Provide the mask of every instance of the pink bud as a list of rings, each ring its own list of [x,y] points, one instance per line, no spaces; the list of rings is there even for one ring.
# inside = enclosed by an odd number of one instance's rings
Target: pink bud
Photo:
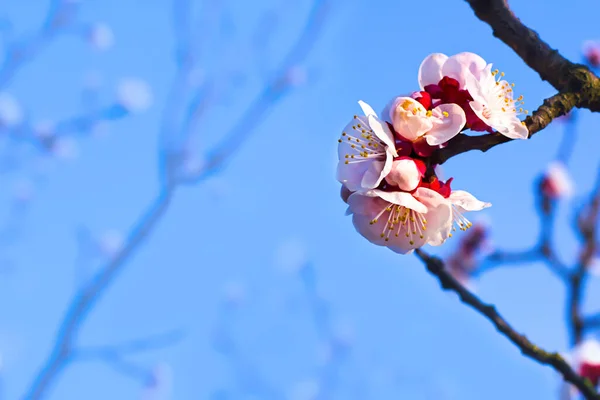
[[[583,50],[584,56],[588,64],[593,67],[600,67],[600,43],[592,41],[588,41],[584,43],[584,48]]]
[[[420,168],[416,161],[408,157],[402,157],[393,162],[391,171],[385,178],[388,184],[397,186],[404,191],[411,191],[417,189],[423,174],[422,168]]]
[[[542,180],[541,189],[544,195],[550,198],[555,199],[567,197],[571,196],[573,191],[573,183],[569,175],[565,166],[559,162],[554,162],[549,165]]]

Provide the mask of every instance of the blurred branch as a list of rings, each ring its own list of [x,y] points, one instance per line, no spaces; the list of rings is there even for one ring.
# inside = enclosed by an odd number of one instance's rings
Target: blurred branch
[[[0,67],[0,88],[5,87],[23,64],[32,60],[50,41],[50,40],[70,23],[78,9],[79,5],[77,1],[62,0],[51,0],[49,10],[45,19],[42,25],[29,39],[21,42],[12,41],[8,43],[8,49],[4,61]]]
[[[94,306],[122,271],[128,260],[147,238],[165,214],[175,193],[178,182],[168,181],[162,188],[156,199],[135,225],[122,249],[114,257],[87,285],[83,286],[73,299],[61,323],[52,351],[36,376],[24,397],[27,400],[35,400],[43,398],[54,381],[62,371],[71,361],[79,332]],[[306,24],[301,34],[286,56],[279,71],[250,106],[242,118],[215,149],[204,169],[193,179],[193,183],[198,183],[223,166],[250,135],[265,115],[268,108],[281,99],[289,87],[284,84],[285,74],[290,67],[304,60],[313,46],[321,30],[329,4],[329,0],[316,0],[313,5]]]
[[[520,334],[499,314],[494,306],[489,304],[484,303],[477,297],[467,290],[453,277],[447,272],[442,260],[436,257],[429,255],[420,249],[416,249],[416,254],[424,263],[428,271],[436,277],[444,290],[452,291],[456,293],[462,302],[477,311],[494,324],[497,330],[519,348],[524,355],[543,364],[551,367],[563,376],[564,379],[577,387],[587,400],[600,400],[600,396],[589,382],[579,376],[558,353],[550,353],[541,349],[530,341],[525,336]]]
[[[175,330],[161,334],[112,345],[82,347],[76,351],[77,358],[94,358],[108,354],[117,354],[121,356],[133,354],[168,347],[182,340],[184,336],[183,331],[179,330]]]
[[[568,319],[570,323],[571,333],[571,341],[573,345],[581,342],[586,326],[586,321],[582,315],[581,308],[587,278],[589,274],[589,268],[597,251],[597,225],[600,208],[600,169],[599,169],[594,190],[590,198],[589,204],[583,207],[576,215],[576,225],[579,235],[583,242],[579,257],[578,264],[570,278],[568,306]]]
[[[532,115],[524,120],[529,131],[529,138],[549,125],[554,119],[565,115],[575,107],[580,107],[582,93],[572,92],[557,94],[545,100],[543,104]],[[433,155],[433,163],[438,164],[442,164],[452,157],[473,150],[478,150],[484,152],[500,144],[509,142],[514,140],[496,132],[494,133],[476,136],[472,136],[461,134],[452,139],[446,147],[439,150]],[[597,90],[600,94],[600,83]]]
[[[222,168],[231,157],[244,143],[260,122],[264,120],[271,105],[282,98],[292,88],[287,78],[289,70],[300,63],[307,57],[323,27],[330,4],[330,0],[315,0],[312,7],[302,34],[287,54],[273,76],[266,84],[260,94],[256,97],[237,122],[220,143],[212,151],[208,156],[203,169],[193,176],[184,179],[182,183],[192,184],[205,179]]]

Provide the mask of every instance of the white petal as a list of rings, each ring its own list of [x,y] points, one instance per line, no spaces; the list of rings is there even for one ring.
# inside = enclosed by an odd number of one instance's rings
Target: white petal
[[[505,129],[503,131],[497,130],[504,135],[512,139],[527,139],[529,134],[527,127],[523,125],[519,119],[515,116],[505,125]],[[493,126],[491,127],[494,128],[493,124],[489,126]]]
[[[363,112],[366,116],[372,115],[376,117],[377,117],[377,115],[370,105],[369,105],[361,100],[358,102]]]
[[[483,112],[485,108],[484,103],[477,101],[471,101],[469,104],[474,113],[486,124],[490,126],[491,126],[491,123],[489,119],[485,117],[484,112]]]
[[[365,215],[372,219],[376,215],[383,209],[386,202],[379,198],[373,190],[365,192],[355,192],[350,195],[347,202],[349,207],[350,211],[355,214]]]
[[[445,54],[439,53],[433,53],[424,59],[419,68],[418,75],[418,79],[421,89],[424,89],[425,86],[432,84],[438,84],[441,79],[443,78],[442,73],[442,67],[448,58]]]
[[[387,192],[379,190],[372,190],[375,194],[384,200],[397,205],[400,205],[413,210],[420,213],[427,213],[427,207],[422,203],[417,200],[412,194],[404,192]]]
[[[400,254],[407,254],[411,252],[416,248],[422,247],[426,242],[426,237],[422,238],[418,235],[406,236],[406,230],[389,232],[388,241],[381,237],[381,233],[388,234],[386,226],[389,215],[384,214],[376,223],[372,224],[372,219],[364,215],[354,214],[352,219],[355,229],[364,237],[372,243],[381,246],[385,246],[389,248],[393,251]]]
[[[486,93],[490,88],[490,86],[485,85],[479,80],[470,72],[466,72],[464,75],[465,83],[465,88],[469,93],[475,102],[476,101],[485,104],[487,103]],[[492,80],[491,84],[495,86],[495,81],[490,72],[490,76]]]
[[[466,123],[466,116],[463,109],[459,106],[455,104],[444,104],[437,107],[432,111],[434,116],[438,115],[441,117],[436,119],[432,128],[425,136],[428,144],[432,146],[443,144],[457,135],[462,129]],[[442,114],[445,112],[449,115],[446,117]]]
[[[478,211],[491,206],[491,203],[487,202],[483,202],[479,200],[469,193],[465,191],[459,190],[455,190],[457,191],[452,191],[448,199],[449,199],[451,203],[467,211]]]
[[[386,161],[375,161],[371,162],[363,162],[370,165],[362,177],[361,184],[362,189],[373,189],[377,187],[388,173],[391,168],[391,162],[387,162],[388,168],[387,172],[385,169],[386,165]],[[391,161],[391,156],[386,158]]]
[[[387,123],[383,122],[373,115],[368,115],[368,124],[371,128],[376,136],[384,143],[394,156],[397,156],[395,148],[395,142],[393,134],[389,128]]]
[[[600,344],[597,340],[593,339],[586,339],[577,346],[573,352],[573,357],[574,361],[578,363],[600,364]]]
[[[415,193],[415,197],[421,202],[427,206],[428,211],[425,215],[427,222],[427,233],[426,237],[427,243],[433,246],[438,246],[445,242],[451,232],[452,226],[452,211],[450,202],[438,193],[432,190],[425,188],[419,188]]]
[[[413,159],[407,157],[399,160],[393,161],[392,167],[389,173],[385,177],[386,181],[391,185],[398,186],[401,190],[408,191],[415,190],[419,184],[421,179],[421,175],[418,169],[417,165]]]
[[[392,119],[392,123],[396,132],[409,141],[414,141],[429,131],[433,128],[433,123],[430,118],[426,116],[426,110],[419,102],[409,97],[398,97],[395,102],[395,104],[391,111]]]
[[[476,78],[480,77],[487,64],[485,60],[476,54],[468,52],[464,52],[451,56],[444,64],[442,70],[443,76],[447,76],[456,79],[462,89],[465,85],[465,76],[467,72],[474,74]]]

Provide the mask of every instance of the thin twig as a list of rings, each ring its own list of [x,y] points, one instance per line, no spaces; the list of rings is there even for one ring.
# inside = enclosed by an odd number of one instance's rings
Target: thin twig
[[[120,252],[85,286],[74,297],[63,319],[52,350],[24,396],[23,400],[38,400],[44,397],[50,386],[71,360],[79,331],[94,306],[123,269],[127,261],[146,239],[167,211],[177,186],[173,185],[165,185],[154,202],[138,221]],[[309,16],[308,21],[297,41],[291,48],[284,60],[282,69],[301,62],[307,57],[315,43],[324,21],[325,12],[330,4],[328,0],[316,0]],[[235,143],[230,142],[239,129],[239,124],[225,135],[223,141],[218,145],[211,163],[206,166],[204,171],[195,179],[195,183],[200,182],[222,166],[232,157],[239,148],[243,139],[247,139],[251,131],[258,126],[258,120],[245,128],[243,136]],[[248,115],[257,109],[264,111],[283,97],[270,95],[275,88],[271,81],[265,89],[244,115]],[[231,147],[224,151],[228,144]]]
[[[550,366],[563,376],[564,379],[577,387],[587,400],[600,400],[600,396],[595,390],[591,384],[576,373],[562,357],[557,353],[550,353],[541,349],[530,341],[527,337],[517,332],[498,312],[494,306],[483,302],[464,287],[450,274],[446,270],[443,261],[437,257],[431,256],[418,248],[415,253],[425,264],[428,271],[436,277],[443,289],[455,292],[463,303],[469,306],[477,311],[494,324],[497,330],[519,348],[524,355],[544,365]]]

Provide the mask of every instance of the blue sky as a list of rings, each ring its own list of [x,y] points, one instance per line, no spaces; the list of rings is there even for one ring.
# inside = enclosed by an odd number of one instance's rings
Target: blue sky
[[[95,307],[77,339],[81,346],[113,344],[173,330],[183,330],[183,338],[171,346],[138,354],[131,361],[144,368],[168,363],[173,375],[172,399],[310,399],[288,395],[296,388],[319,384],[330,389],[321,399],[457,399],[555,398],[560,381],[552,371],[527,359],[480,316],[443,291],[413,256],[400,256],[367,242],[353,230],[335,180],[337,137],[362,100],[379,110],[393,96],[417,89],[417,67],[428,53],[474,51],[503,71],[532,110],[554,92],[475,17],[464,1],[405,2],[388,0],[334,1],[324,30],[305,64],[308,81],[277,103],[222,172],[205,183],[179,189],[162,221]],[[81,88],[90,75],[99,78],[99,103],[111,104],[119,79],[133,76],[151,84],[154,102],[149,110],[107,124],[104,135],[77,137],[78,157],[41,164],[30,148],[9,154],[20,162],[16,169],[2,172],[2,217],[8,222],[18,217],[17,237],[2,247],[2,258],[12,266],[0,277],[1,399],[20,399],[50,350],[60,320],[77,287],[77,277],[92,272],[99,260],[82,265],[78,252],[77,232],[85,228],[95,237],[114,230],[126,234],[159,192],[158,141],[162,113],[175,70],[171,1],[109,0],[102,2],[82,1],[79,22],[105,22],[114,31],[114,46],[105,52],[93,49],[77,31],[59,37],[20,70],[4,90],[19,100],[33,122],[60,120],[82,113]],[[219,82],[219,95],[197,129],[193,150],[201,159],[242,113],[300,31],[311,4],[309,0],[253,2],[223,1],[195,8],[194,34],[204,78]],[[454,185],[494,204],[484,215],[493,223],[493,238],[500,248],[519,249],[534,243],[539,225],[534,211],[533,180],[554,157],[562,135],[562,125],[555,124],[529,142],[504,144],[485,154],[468,152],[444,165],[444,174],[455,177]],[[549,350],[566,351],[564,288],[542,265],[497,269],[481,277],[476,290],[530,339]],[[595,1],[579,0],[566,7],[562,1],[513,2],[516,14],[567,57],[579,61],[582,41],[598,38]],[[64,370],[46,397],[53,400],[140,399],[142,383],[101,362],[74,363]],[[570,166],[577,183],[575,202],[591,188],[598,160],[595,154],[597,117],[580,112],[578,141]],[[31,33],[45,17],[48,1],[7,2],[3,10],[18,37]],[[555,239],[564,260],[574,260],[577,243],[569,228],[574,203],[562,203]],[[324,362],[324,342],[332,335],[348,339],[351,350],[333,364]],[[34,196],[24,213],[16,215],[11,205],[14,189],[25,182],[33,184]],[[244,288],[244,300],[233,310],[223,307],[224,294],[233,283]],[[217,352],[213,338],[224,329],[235,340],[235,353]],[[599,283],[592,281],[586,297],[586,310],[600,308]],[[246,394],[243,383],[257,383],[264,380],[260,394]],[[306,292],[302,278],[312,271],[314,292]],[[289,269],[307,262],[312,269],[301,276]],[[450,243],[434,251],[447,255],[454,246]]]

